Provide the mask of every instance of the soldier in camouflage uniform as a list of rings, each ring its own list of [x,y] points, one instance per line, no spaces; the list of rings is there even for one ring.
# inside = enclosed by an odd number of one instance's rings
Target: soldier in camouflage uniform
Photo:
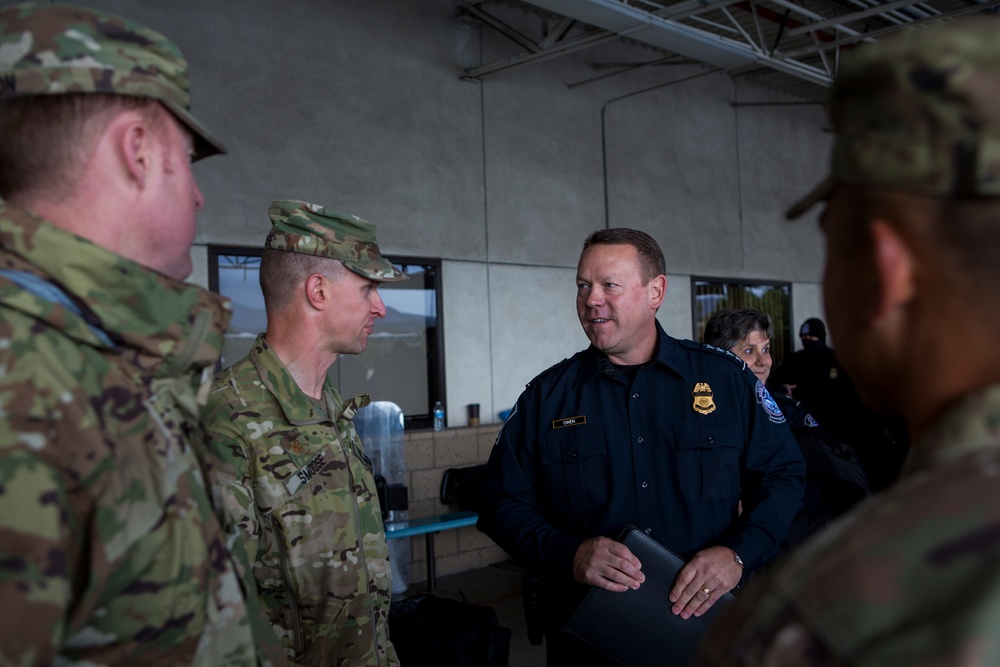
[[[216,376],[204,423],[208,430],[228,511],[244,530],[260,598],[295,665],[398,665],[387,627],[391,580],[387,546],[372,469],[351,419],[371,399],[365,394],[343,401],[326,374],[339,355],[363,352],[375,321],[386,313],[377,290],[379,283],[407,278],[380,255],[373,225],[354,216],[342,215],[303,201],[273,201],[269,212],[273,227],[266,240],[259,274],[267,313],[267,332],[258,336],[248,356]]]
[[[1000,238],[1000,20],[984,17],[910,31],[861,48],[850,61],[846,57],[832,89],[830,110],[836,134],[830,178],[788,214],[794,218],[819,200],[827,201],[822,220],[828,255],[824,284],[828,321],[842,361],[869,406],[898,413],[905,419],[914,445],[900,481],[853,510],[742,595],[704,641],[699,665],[829,666],[834,665],[927,667],[1000,665]]]
[[[173,665],[245,665],[286,663],[254,598],[246,602],[230,547],[238,547],[235,528],[227,538],[210,501],[203,465],[205,443],[198,413],[229,317],[229,305],[217,296],[181,282],[191,270],[189,251],[202,198],[191,173],[190,159],[222,152],[221,146],[189,115],[187,64],[176,47],[160,34],[110,14],[64,6],[33,4],[0,9],[0,194],[6,203],[0,206],[0,609],[0,664]]]

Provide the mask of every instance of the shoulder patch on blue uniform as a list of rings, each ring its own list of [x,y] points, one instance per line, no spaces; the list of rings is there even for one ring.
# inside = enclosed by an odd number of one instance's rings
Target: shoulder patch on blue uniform
[[[819,424],[815,418],[811,414],[807,413],[804,418],[804,425],[810,428],[814,428],[819,426]]]
[[[757,401],[764,409],[767,413],[770,420],[775,423],[784,423],[786,420],[777,403],[767,390],[763,382],[758,380],[756,386],[756,393]]]

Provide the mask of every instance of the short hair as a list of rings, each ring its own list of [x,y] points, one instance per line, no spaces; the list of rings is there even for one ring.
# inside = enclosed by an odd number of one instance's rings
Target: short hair
[[[166,111],[155,99],[90,93],[26,96],[0,101],[0,197],[6,199],[34,193],[43,193],[51,197],[65,196],[78,181],[101,133],[118,111],[135,110],[146,116],[155,132],[159,130]]]
[[[298,289],[310,275],[320,274],[332,281],[337,281],[346,269],[340,260],[309,254],[265,248],[262,255],[259,273],[259,279],[265,304],[265,309],[268,314],[279,312],[291,303]]]
[[[705,326],[703,340],[706,344],[726,350],[730,350],[746,338],[754,331],[760,331],[765,338],[770,339],[773,334],[771,319],[768,315],[759,310],[751,308],[730,308],[717,311],[711,316]]]
[[[665,261],[663,253],[657,242],[647,233],[637,230],[626,228],[611,228],[596,231],[589,235],[583,244],[583,251],[594,245],[629,245],[635,248],[640,260],[640,273],[644,284],[648,284],[655,277],[665,274]]]

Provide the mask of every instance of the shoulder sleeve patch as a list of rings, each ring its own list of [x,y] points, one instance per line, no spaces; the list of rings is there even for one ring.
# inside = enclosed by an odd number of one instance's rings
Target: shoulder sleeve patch
[[[767,390],[763,382],[757,379],[755,392],[756,392],[757,401],[764,409],[770,420],[775,423],[784,423],[786,420],[777,403]]]

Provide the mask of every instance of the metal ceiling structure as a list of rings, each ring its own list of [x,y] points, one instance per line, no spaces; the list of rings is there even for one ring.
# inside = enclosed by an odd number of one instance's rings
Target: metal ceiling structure
[[[792,95],[805,103],[822,103],[838,66],[841,55],[863,43],[873,41],[899,30],[974,13],[996,14],[1000,9],[999,0],[743,0],[458,0],[459,13],[504,35],[524,50],[520,54],[465,70],[465,77],[479,79],[542,60],[558,57],[617,41],[635,45],[645,56],[642,61],[617,67],[619,72],[641,67],[696,62]],[[509,19],[512,10],[518,13],[517,29]]]

